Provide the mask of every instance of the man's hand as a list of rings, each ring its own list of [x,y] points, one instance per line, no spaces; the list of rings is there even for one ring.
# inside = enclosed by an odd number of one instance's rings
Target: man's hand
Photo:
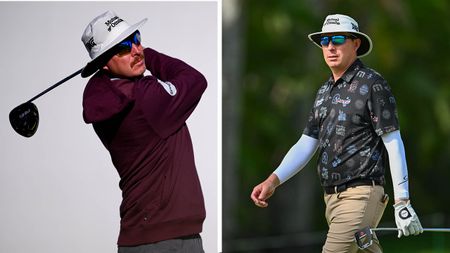
[[[276,188],[280,185],[280,181],[276,175],[275,174],[271,174],[265,181],[254,187],[252,192],[251,194],[251,198],[258,207],[266,207],[268,206],[267,199],[272,196]]]
[[[412,234],[417,235],[423,232],[423,229],[419,220],[419,219],[411,205],[409,201],[405,202],[406,201],[398,201],[394,206],[394,211],[396,224],[398,229],[400,229],[398,232],[398,237],[399,239],[402,235],[407,236]]]

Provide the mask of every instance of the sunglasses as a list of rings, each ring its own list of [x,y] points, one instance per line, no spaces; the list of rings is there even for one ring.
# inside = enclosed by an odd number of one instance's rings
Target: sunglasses
[[[357,38],[355,36],[347,35],[335,35],[333,36],[324,36],[320,38],[320,44],[323,46],[328,46],[330,42],[330,40],[333,45],[341,45],[345,43],[346,39],[353,39]]]
[[[137,31],[136,32],[132,34],[114,47],[114,52],[116,52],[116,55],[121,56],[122,56],[126,55],[130,53],[132,49],[132,45],[134,44],[138,47],[141,43],[141,38],[140,33],[141,32]]]

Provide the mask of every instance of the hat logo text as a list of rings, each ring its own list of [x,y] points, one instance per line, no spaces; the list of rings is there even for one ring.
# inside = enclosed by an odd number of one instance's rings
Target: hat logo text
[[[124,20],[119,18],[119,17],[116,16],[105,22],[105,25],[108,26],[108,32],[111,32],[111,29],[116,26]]]
[[[340,25],[339,18],[328,18],[325,22],[324,26],[327,25],[335,24],[336,25]]]

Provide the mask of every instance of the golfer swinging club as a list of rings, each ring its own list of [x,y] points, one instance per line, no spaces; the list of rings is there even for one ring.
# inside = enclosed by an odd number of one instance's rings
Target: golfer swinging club
[[[258,207],[268,207],[267,199],[274,193],[276,188],[301,170],[318,150],[319,154],[317,169],[324,192],[324,199],[326,206],[326,217],[329,228],[326,241],[321,252],[357,252],[358,248],[354,240],[355,231],[368,226],[373,228],[377,226],[382,216],[389,198],[384,194],[385,174],[386,167],[391,169],[395,201],[394,205],[396,226],[399,230],[398,237],[418,234],[423,232],[419,219],[409,200],[408,177],[404,148],[400,133],[395,99],[387,82],[380,74],[364,65],[359,58],[369,54],[372,48],[372,41],[367,35],[359,31],[358,24],[355,20],[348,16],[337,14],[327,16],[323,24],[322,31],[307,35],[309,39],[322,49],[324,59],[331,71],[331,76],[319,89],[305,128],[299,140],[287,153],[278,168],[264,181],[252,189],[251,198]],[[373,243],[365,252],[383,252],[378,240],[375,235]]]
[[[144,49],[138,29],[145,23],[147,18],[132,26],[112,12],[108,11],[93,19],[86,28],[82,36],[82,40],[92,60],[84,68],[81,75],[87,77],[93,74],[86,86],[83,97],[83,115],[86,123],[92,123],[96,133],[110,154],[113,163],[119,174],[123,199],[120,208],[121,223],[118,239],[118,253],[143,253],[163,252],[192,253],[204,253],[200,234],[205,216],[204,200],[194,161],[193,148],[188,129],[185,122],[194,110],[207,86],[204,76],[196,70],[182,61],[168,56],[149,48]],[[147,68],[153,75],[146,76],[142,75]]]

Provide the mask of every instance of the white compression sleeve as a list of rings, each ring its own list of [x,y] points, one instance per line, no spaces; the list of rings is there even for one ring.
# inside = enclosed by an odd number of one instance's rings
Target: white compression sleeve
[[[292,146],[283,159],[281,163],[278,167],[273,173],[276,174],[280,181],[280,185],[286,181],[300,171],[309,161],[312,158],[318,147],[319,141],[316,139],[309,136],[303,134],[300,138],[297,143]]]
[[[404,145],[399,130],[382,135],[382,139],[388,153],[389,159],[390,170],[392,178],[394,194],[394,199],[409,199],[408,178],[408,174],[405,153]]]

